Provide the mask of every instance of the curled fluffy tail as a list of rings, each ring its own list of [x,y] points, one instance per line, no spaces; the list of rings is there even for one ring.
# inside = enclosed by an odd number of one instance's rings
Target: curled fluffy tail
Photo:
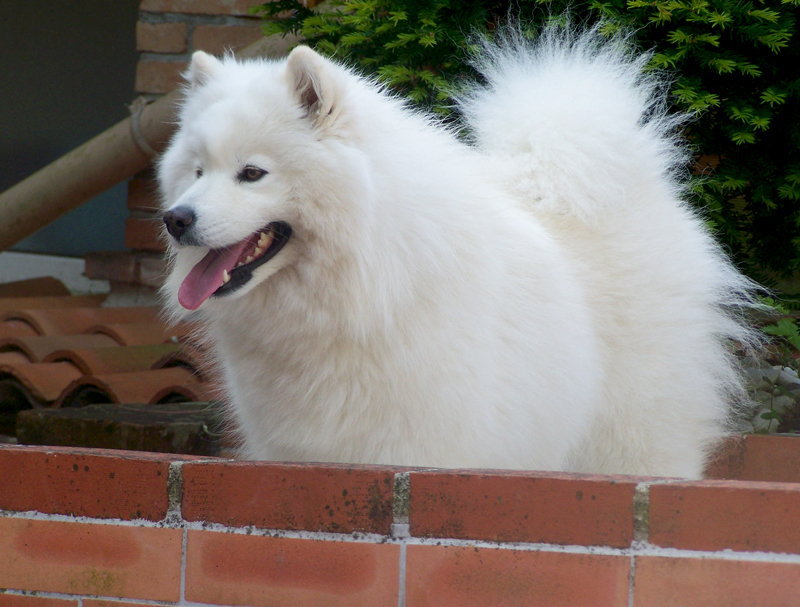
[[[473,63],[487,82],[468,91],[458,102],[478,147],[501,160],[502,178],[515,193],[541,211],[576,214],[587,221],[619,205],[632,204],[637,186],[649,182],[675,196],[682,187],[676,169],[686,163],[688,153],[675,134],[685,116],[667,116],[666,89],[664,77],[644,71],[651,55],[635,53],[629,36],[602,37],[597,26],[580,34],[573,28],[548,27],[533,42],[525,37],[516,26],[504,29],[491,40],[482,40]]]

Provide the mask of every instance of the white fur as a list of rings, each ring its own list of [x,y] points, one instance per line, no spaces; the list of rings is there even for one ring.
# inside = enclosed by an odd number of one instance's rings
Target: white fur
[[[749,339],[748,331],[721,308],[748,304],[749,283],[732,268],[698,219],[684,204],[674,170],[684,156],[671,134],[676,121],[665,116],[656,81],[642,76],[643,58],[632,56],[620,38],[603,45],[593,32],[574,39],[548,31],[536,47],[512,33],[495,45],[486,44],[478,63],[489,83],[468,93],[461,104],[476,141],[471,146],[354,73],[300,47],[283,62],[217,60],[200,53],[193,60],[179,130],[159,166],[165,208],[190,204],[197,215],[194,235],[212,249],[238,242],[270,221],[286,220],[295,230],[290,242],[240,292],[206,301],[198,312],[225,380],[227,398],[243,440],[243,456],[258,459],[562,470],[698,477],[709,451],[724,434],[731,401],[740,395],[739,378],[725,347],[725,338]],[[180,282],[208,249],[173,244],[172,271],[164,290],[168,310],[176,319],[183,314],[176,297]],[[250,162],[270,172],[258,183],[237,183],[233,175]]]

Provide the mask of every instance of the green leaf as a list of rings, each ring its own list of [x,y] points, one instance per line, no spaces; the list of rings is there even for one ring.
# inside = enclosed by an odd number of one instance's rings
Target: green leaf
[[[712,27],[718,27],[723,30],[729,24],[733,23],[733,19],[728,12],[719,12],[713,11],[709,13],[708,19]]]
[[[747,62],[737,62],[736,65],[737,69],[743,74],[751,76],[756,77],[761,75],[761,71],[757,65]]]
[[[746,186],[748,182],[744,179],[731,177],[727,177],[719,181],[724,190],[738,190]]]
[[[266,38],[275,35],[283,33],[283,27],[278,23],[269,21],[265,21],[261,27],[262,32]],[[258,8],[257,6],[252,8]]]
[[[770,116],[761,114],[755,116],[749,121],[754,129],[766,130],[769,126],[770,122]]]
[[[794,320],[790,319],[780,319],[777,323],[765,326],[761,329],[766,334],[786,339],[795,349],[800,349],[800,330]]]
[[[757,9],[748,11],[750,17],[759,19],[767,21],[773,23],[777,23],[780,15],[774,11],[763,9]]]
[[[429,48],[436,45],[437,41],[434,32],[429,32],[419,37],[419,43],[424,47]]]
[[[418,34],[414,33],[400,33],[394,41],[386,43],[384,46],[387,49],[395,49],[405,47],[414,42],[419,38]]]
[[[758,36],[758,41],[767,46],[773,51],[775,52],[787,46],[788,41],[792,35],[788,30],[779,30],[766,35]]]
[[[738,145],[755,143],[755,135],[750,131],[735,131],[731,133],[731,140]]]
[[[736,119],[742,122],[746,123],[750,123],[754,116],[754,112],[753,108],[749,107],[740,108],[736,106],[729,106],[728,110],[731,116]]]
[[[340,39],[340,43],[345,46],[354,46],[365,42],[369,40],[369,36],[364,33],[360,32],[354,32],[343,35]]]
[[[720,74],[733,72],[737,66],[737,62],[733,60],[716,57],[709,60],[708,64],[716,68],[716,69]]]
[[[800,200],[800,188],[795,184],[785,184],[778,187],[778,192],[781,197],[790,200]]]
[[[770,105],[770,107],[774,107],[776,105],[781,105],[785,103],[787,98],[787,94],[778,92],[771,87],[769,87],[762,93],[761,98],[762,102]]]
[[[651,63],[653,67],[661,69],[670,68],[675,68],[677,64],[677,58],[674,54],[660,53],[656,53],[651,60]]]
[[[392,11],[388,13],[388,15],[390,20],[394,25],[398,25],[402,21],[407,21],[408,17],[406,11]]]

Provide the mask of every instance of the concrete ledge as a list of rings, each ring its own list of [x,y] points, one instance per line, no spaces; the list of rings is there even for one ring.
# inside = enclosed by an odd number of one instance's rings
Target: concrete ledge
[[[221,411],[218,405],[207,403],[174,403],[158,405],[126,404],[91,405],[79,408],[31,409],[17,413],[16,436],[20,444],[70,446],[215,456],[220,452]]]
[[[0,253],[0,283],[3,283],[41,277],[53,277],[58,279],[74,294],[79,295],[105,293],[109,293],[109,284],[107,280],[91,280],[84,275],[84,260],[80,258],[13,252],[7,251]]]

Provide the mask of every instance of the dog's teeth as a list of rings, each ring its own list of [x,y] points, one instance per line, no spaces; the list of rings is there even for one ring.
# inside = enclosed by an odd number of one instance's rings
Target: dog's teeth
[[[258,245],[261,249],[266,249],[272,241],[273,237],[272,232],[268,233],[270,234],[261,233],[259,238]]]
[[[251,256],[247,256],[245,260],[245,263],[249,263],[253,261],[253,257]]]
[[[255,259],[263,254],[263,249],[259,246],[258,245],[254,251],[253,256]]]
[[[223,274],[222,276],[223,280],[223,284],[225,284],[229,282],[230,280],[230,276],[226,270],[223,270]]]

